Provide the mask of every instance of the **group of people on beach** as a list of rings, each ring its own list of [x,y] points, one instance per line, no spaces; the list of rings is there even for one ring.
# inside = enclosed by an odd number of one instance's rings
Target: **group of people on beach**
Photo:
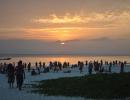
[[[79,67],[80,73],[82,73],[83,72],[84,64],[87,68],[88,66],[88,73],[91,74],[92,74],[92,71],[95,71],[96,73],[109,72],[111,73],[112,67],[113,66],[120,66],[120,72],[124,72],[124,67],[127,63],[125,60],[124,62],[118,61],[117,60],[115,61],[110,62],[106,61],[105,62],[104,64],[103,60],[99,61],[88,61],[90,62],[86,61],[85,63],[83,62],[78,61],[78,64],[76,64],[72,65],[72,69],[74,67]],[[108,66],[108,70],[105,70],[104,65],[107,65]]]
[[[6,74],[8,78],[9,87],[12,88],[13,88],[13,85],[16,79],[17,87],[20,91],[22,88],[23,82],[25,78],[25,70],[27,70],[27,72],[31,72],[32,77],[34,75],[40,75],[40,73],[47,73],[51,71],[56,72],[63,71],[65,73],[71,73],[71,69],[78,68],[80,73],[82,73],[85,66],[86,67],[88,68],[88,72],[90,76],[94,70],[97,73],[107,72],[111,73],[112,67],[113,66],[120,66],[120,73],[123,73],[124,72],[124,68],[127,63],[126,61],[123,62],[119,61],[115,60],[117,61],[108,62],[108,61],[103,62],[103,60],[99,61],[85,61],[87,62],[78,61],[77,64],[71,64],[68,62],[62,62],[64,63],[57,61],[53,61],[55,62],[50,61],[48,65],[44,62],[36,62],[34,66],[32,68],[32,64],[30,62],[28,63],[24,63],[21,61],[18,62],[17,67],[15,63],[10,63],[8,64],[4,63],[0,63],[0,73]],[[107,70],[103,67],[106,65],[108,66],[108,70]],[[63,70],[65,69],[69,69],[67,71]]]
[[[25,74],[24,67],[22,61],[19,61],[16,67],[15,65],[11,63],[8,64],[4,63],[3,66],[1,62],[0,67],[0,72],[6,74],[8,78],[9,87],[12,88],[14,87],[14,83],[16,79],[17,87],[20,91],[22,89],[23,81],[25,78]]]

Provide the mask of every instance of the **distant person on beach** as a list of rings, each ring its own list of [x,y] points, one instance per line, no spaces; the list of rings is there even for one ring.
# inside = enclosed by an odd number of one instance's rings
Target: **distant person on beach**
[[[127,63],[127,61],[124,61],[124,65],[128,64]]]
[[[39,76],[41,72],[39,67],[36,67],[36,68],[37,69]]]
[[[16,76],[17,86],[20,91],[22,89],[23,81],[25,78],[24,65],[23,67],[22,61],[19,61],[18,64],[18,66],[16,66]]]
[[[103,64],[103,60],[100,61],[100,65],[102,68]]]
[[[43,63],[43,67],[42,65],[43,69],[44,69],[46,65],[44,61]]]
[[[7,64],[5,62],[3,65],[3,74],[6,74],[7,72]]]
[[[39,63],[40,70],[42,66],[41,60]]]
[[[15,78],[15,70],[14,66],[10,63],[7,68],[7,73],[9,86],[11,88],[13,88],[13,86]]]
[[[94,70],[96,73],[99,72],[100,67],[100,63],[98,61],[94,61],[93,64]]]
[[[0,63],[0,73],[3,73],[3,65],[4,64]]]
[[[36,61],[35,65],[37,69],[38,66],[38,63]]]
[[[124,63],[122,62],[120,66],[120,73],[123,73],[124,71]]]
[[[32,76],[37,75],[36,71],[34,70],[36,69],[32,69],[31,74]]]
[[[86,66],[87,68],[88,62],[87,60],[85,64]]]
[[[111,72],[112,64],[112,62],[110,62],[109,67],[109,72]]]
[[[79,68],[81,74],[83,72],[83,68],[84,66],[83,62],[80,62],[79,64]]]
[[[94,63],[90,62],[88,68],[89,75],[91,75],[92,74],[93,64]]]
[[[40,72],[41,67],[40,66],[42,66],[40,61],[39,63],[39,67],[38,65],[37,61],[35,64],[36,68],[36,71],[37,69],[39,76],[40,74],[41,70]],[[34,72],[34,69],[31,71]]]
[[[31,68],[31,63],[29,61],[28,68],[28,72],[30,72]]]

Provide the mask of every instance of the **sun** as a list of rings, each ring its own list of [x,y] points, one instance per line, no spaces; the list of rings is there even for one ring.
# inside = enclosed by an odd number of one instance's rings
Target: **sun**
[[[66,43],[62,42],[59,44],[63,45]]]

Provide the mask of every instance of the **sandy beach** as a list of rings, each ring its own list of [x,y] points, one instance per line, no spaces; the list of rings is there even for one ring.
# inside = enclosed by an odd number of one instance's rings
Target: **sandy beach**
[[[27,100],[44,100],[42,99],[47,100],[85,100],[83,99],[85,98],[77,97],[71,97],[55,96],[57,97],[53,96],[47,96],[31,93],[27,92],[31,90],[32,89],[27,88],[23,88],[23,89],[24,90],[20,91],[16,88],[16,84],[15,83],[15,88],[11,89],[10,90],[7,82],[7,78],[6,75],[2,74],[0,74],[0,100],[24,100],[22,99]],[[78,69],[76,68],[72,69],[71,72],[72,73],[63,73],[63,71],[69,69],[64,69],[64,70],[59,72],[57,73],[53,72],[45,73],[40,74],[40,75],[33,76],[32,77],[30,73],[26,71],[26,79],[24,80],[24,84],[30,84],[34,83],[34,81],[46,80],[51,79],[55,79],[63,77],[67,77],[82,76],[88,74],[87,68],[84,66],[83,72],[81,75]],[[115,67],[112,67],[112,73],[119,73],[120,69],[121,68],[117,66],[113,66]],[[125,72],[130,72],[130,65],[127,65],[124,69]],[[86,100],[90,100],[92,99],[84,99]],[[92,73],[95,74],[95,72]],[[25,86],[26,85],[22,86],[25,87]]]

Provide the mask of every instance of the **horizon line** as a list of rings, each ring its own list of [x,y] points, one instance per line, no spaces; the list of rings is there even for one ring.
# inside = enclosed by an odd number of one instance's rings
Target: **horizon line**
[[[0,57],[4,56],[2,57],[9,56],[15,56],[13,57],[18,56],[130,56],[130,54],[77,54],[79,53],[73,54],[50,54],[52,53],[48,54],[44,54],[44,53],[39,54],[33,53],[32,54],[22,53],[17,54],[11,53],[3,53],[1,54],[0,52]]]

